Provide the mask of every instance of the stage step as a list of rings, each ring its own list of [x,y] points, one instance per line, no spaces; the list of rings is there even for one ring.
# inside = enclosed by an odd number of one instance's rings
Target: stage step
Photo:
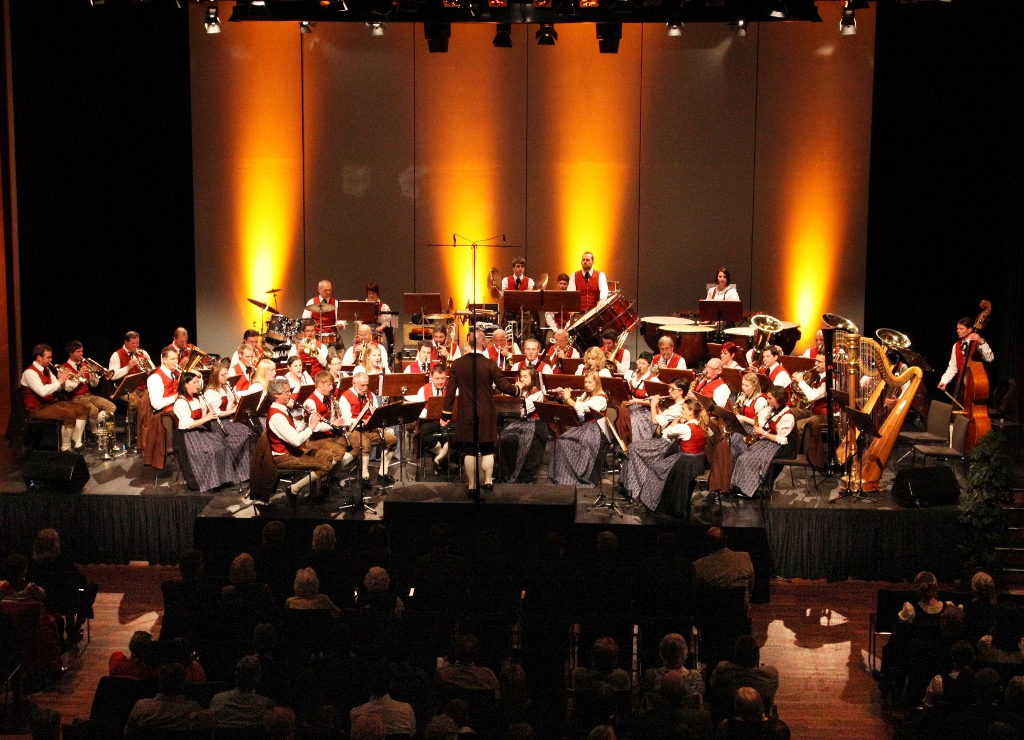
[[[995,547],[995,553],[1002,563],[1005,572],[1009,572],[1013,569],[1020,569],[1024,573],[1024,548],[1020,547]]]

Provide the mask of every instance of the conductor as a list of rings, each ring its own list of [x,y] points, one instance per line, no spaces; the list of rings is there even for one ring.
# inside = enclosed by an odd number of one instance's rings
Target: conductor
[[[471,498],[477,499],[477,455],[480,455],[480,478],[484,490],[493,490],[494,448],[497,437],[497,412],[493,397],[496,392],[517,397],[522,393],[519,385],[504,377],[497,365],[484,354],[486,336],[483,330],[470,329],[467,338],[469,353],[453,361],[445,397],[440,425],[447,426],[452,420],[457,391],[461,399],[455,421],[456,425],[453,441],[463,449],[463,465]]]

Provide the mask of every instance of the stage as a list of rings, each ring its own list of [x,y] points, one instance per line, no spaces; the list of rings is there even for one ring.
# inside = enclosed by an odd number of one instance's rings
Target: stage
[[[728,531],[733,548],[750,552],[758,575],[757,599],[767,600],[770,577],[901,581],[927,568],[946,581],[959,573],[956,558],[958,507],[907,509],[897,506],[885,492],[866,500],[848,497],[828,502],[839,481],[818,477],[818,487],[798,469],[792,481],[788,469],[779,476],[770,501],[750,500],[731,494],[712,497],[701,491],[694,495],[691,522],[659,516],[616,497],[622,514],[592,504],[599,491],[540,483],[532,485],[497,485],[477,503],[470,500],[464,485],[456,479],[400,482],[390,489],[370,488],[369,511],[342,506],[357,499],[358,491],[351,485],[318,504],[277,494],[269,504],[256,507],[242,497],[237,487],[206,495],[189,491],[172,467],[155,480],[155,471],[144,466],[139,455],[101,462],[91,450],[85,455],[92,477],[80,494],[27,490],[19,471],[8,472],[0,484],[0,538],[14,550],[29,552],[35,531],[48,525],[58,528],[67,549],[81,563],[175,563],[182,552],[195,546],[207,553],[212,569],[224,567],[236,553],[258,547],[263,524],[270,519],[284,519],[295,547],[307,549],[313,527],[330,521],[338,532],[340,546],[357,551],[372,523],[383,520],[394,538],[418,553],[426,550],[425,533],[437,520],[449,522],[457,536],[494,527],[518,556],[529,557],[553,531],[565,536],[573,553],[588,553],[598,532],[608,527],[618,535],[624,556],[646,557],[663,529],[675,530],[690,557],[703,555],[703,532],[711,523],[720,524]],[[609,495],[615,487],[608,476],[603,491]],[[896,472],[888,469],[882,479],[887,486]],[[409,479],[415,472],[411,462],[405,470]]]

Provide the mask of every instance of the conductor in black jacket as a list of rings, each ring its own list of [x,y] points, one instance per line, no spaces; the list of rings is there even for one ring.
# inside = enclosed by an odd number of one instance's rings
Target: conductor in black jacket
[[[471,497],[477,497],[477,484],[476,455],[480,456],[480,479],[485,490],[493,489],[494,447],[497,437],[497,411],[494,401],[495,391],[519,398],[521,391],[519,385],[504,377],[495,362],[482,353],[486,342],[486,334],[481,330],[471,329],[467,337],[470,352],[453,362],[445,397],[441,423],[445,427],[451,420],[457,391],[461,397],[455,424],[454,442],[462,447],[464,468]]]

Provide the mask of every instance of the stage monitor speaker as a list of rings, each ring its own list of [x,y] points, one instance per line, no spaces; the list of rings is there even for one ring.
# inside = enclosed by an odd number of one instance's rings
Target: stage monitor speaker
[[[892,486],[892,497],[900,505],[906,507],[922,507],[956,505],[960,494],[960,489],[953,470],[948,466],[919,468],[905,468],[899,471]]]
[[[81,491],[91,477],[83,456],[72,452],[52,452],[35,450],[29,453],[22,466],[22,473],[26,486],[30,490],[44,490],[77,493]]]

